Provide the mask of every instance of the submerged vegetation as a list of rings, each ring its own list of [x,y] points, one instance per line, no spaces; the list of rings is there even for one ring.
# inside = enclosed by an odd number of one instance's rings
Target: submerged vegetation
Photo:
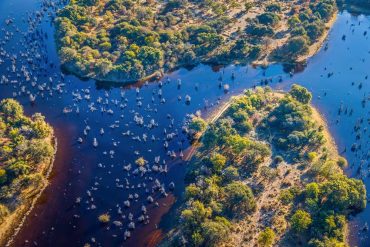
[[[254,1],[250,0],[184,1],[177,0],[163,1],[111,0],[90,0],[78,1],[72,0],[66,7],[59,11],[56,23],[58,48],[62,63],[67,70],[80,76],[110,81],[133,81],[156,75],[160,71],[167,70],[184,65],[192,65],[202,62],[224,64],[237,62],[242,63],[262,59],[267,56],[271,59],[294,60],[308,52],[309,46],[315,43],[324,32],[326,23],[334,14],[336,9],[335,0],[321,0],[304,3],[298,0],[292,1]]]
[[[195,156],[190,163],[186,178],[188,183],[185,193],[185,200],[181,213],[180,225],[169,241],[176,246],[217,246],[225,243],[235,246],[240,246],[242,242],[248,241],[249,245],[270,246],[277,244],[283,246],[344,246],[346,242],[345,228],[349,214],[361,211],[366,205],[366,192],[364,184],[360,180],[349,178],[344,174],[341,168],[346,162],[344,158],[339,156],[319,114],[310,105],[311,93],[301,86],[293,85],[289,93],[276,93],[267,87],[246,91],[243,95],[233,98],[229,107],[217,121],[203,128],[197,128],[202,134],[199,140],[201,144]],[[194,120],[199,123],[199,119]]]
[[[30,119],[24,115],[22,106],[14,100],[10,99],[6,99],[0,102],[0,224],[1,228],[0,232],[2,237],[7,237],[13,229],[13,224],[19,220],[31,205],[39,193],[47,183],[46,176],[54,156],[53,135],[53,130],[45,121],[43,115],[36,113]]]

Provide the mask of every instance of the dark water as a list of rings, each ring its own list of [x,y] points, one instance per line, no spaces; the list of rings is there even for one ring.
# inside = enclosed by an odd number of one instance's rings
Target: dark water
[[[17,91],[16,98],[24,105],[27,113],[42,112],[50,123],[55,127],[59,145],[51,181],[42,198],[15,239],[14,246],[32,245],[45,246],[81,246],[86,243],[104,246],[150,246],[156,243],[156,236],[160,236],[161,228],[177,220],[173,212],[164,217],[161,226],[160,221],[183,191],[183,180],[185,164],[168,156],[167,152],[173,150],[176,154],[190,146],[181,130],[186,120],[187,115],[200,110],[204,116],[214,109],[218,101],[226,100],[232,95],[259,84],[262,80],[271,79],[269,85],[277,89],[288,89],[293,81],[305,86],[313,92],[315,104],[326,118],[340,150],[348,149],[344,154],[351,165],[348,172],[351,176],[360,177],[369,185],[368,166],[369,134],[363,131],[368,127],[369,112],[368,99],[363,107],[362,100],[369,97],[369,81],[365,79],[370,70],[370,41],[363,34],[370,26],[370,17],[352,16],[345,12],[338,15],[338,19],[330,34],[327,51],[323,50],[310,60],[306,69],[292,77],[285,73],[281,65],[272,65],[265,70],[249,67],[229,66],[218,71],[202,64],[191,70],[181,69],[165,76],[162,88],[159,82],[121,87],[105,87],[93,81],[82,81],[72,75],[62,78],[53,40],[53,29],[49,17],[44,17],[38,29],[47,33],[48,39],[38,40],[34,44],[30,38],[26,42],[24,33],[30,28],[26,21],[29,15],[33,18],[41,5],[40,1],[2,0],[0,4],[0,36],[0,42],[4,41],[6,36],[12,37],[0,45],[10,56],[0,56],[4,63],[0,64],[0,76],[5,75],[10,81],[0,86],[0,98],[13,97]],[[351,220],[351,246],[367,246],[369,233],[358,233],[369,218],[370,208]],[[137,168],[134,162],[139,156],[148,161],[148,168],[152,168],[158,155],[163,169],[167,168],[168,172],[150,172],[134,175],[132,171]],[[30,56],[35,61],[36,51],[48,58],[32,65],[19,55],[30,50]],[[142,205],[146,206],[150,222],[146,225],[138,221]],[[110,213],[111,223],[107,225],[100,225],[97,218],[101,213]],[[124,233],[131,221],[136,223],[130,240],[124,241]],[[361,139],[357,140],[352,127],[362,118]],[[153,187],[156,178],[169,195],[165,197]],[[172,134],[174,139],[168,140],[168,149],[164,149],[165,133]],[[354,154],[349,150],[355,141],[362,149]],[[27,92],[37,96],[35,104],[31,106]],[[21,69],[34,73],[28,82]],[[16,72],[12,72],[11,55],[18,55],[14,61]],[[226,95],[221,85],[229,84],[230,92]],[[56,88],[61,83],[65,84],[60,92],[46,88]],[[191,104],[185,104],[185,95],[191,95]],[[5,19],[14,18],[14,24],[6,25]],[[133,121],[135,117],[143,120],[143,126]],[[100,145],[95,149],[92,144],[95,137]],[[172,181],[176,184],[173,192],[168,189]],[[148,203],[147,198],[150,194],[154,199],[154,203]],[[84,130],[88,124],[91,129],[85,137]],[[154,121],[156,127],[148,128],[149,121]],[[77,143],[77,137],[82,137],[84,141],[81,145]],[[130,200],[130,209],[124,206],[125,200]],[[132,168],[129,172],[122,168],[130,164]],[[112,221],[120,221],[123,226],[115,226]],[[343,107],[343,113],[338,115],[338,107]],[[6,35],[6,31],[14,32],[14,36]],[[182,80],[182,86],[178,87],[177,79]],[[37,43],[46,45],[33,49]],[[122,135],[129,130],[132,134],[128,136]],[[42,92],[36,87],[44,84]],[[63,113],[63,109],[73,110],[69,113]],[[19,94],[23,85],[26,92]],[[76,198],[81,198],[81,203],[76,203]],[[104,135],[98,133],[104,128]],[[133,220],[128,219],[131,212]],[[327,73],[334,73],[329,78]],[[147,141],[142,141],[147,134]],[[345,33],[346,40],[341,39]],[[129,199],[129,194],[135,198]],[[152,135],[156,138],[153,142]]]

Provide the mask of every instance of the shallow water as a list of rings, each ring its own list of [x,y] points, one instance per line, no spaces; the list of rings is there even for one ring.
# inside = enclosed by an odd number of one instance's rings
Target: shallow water
[[[51,181],[42,198],[27,220],[19,235],[15,239],[14,246],[32,245],[36,243],[40,246],[80,246],[87,242],[105,246],[152,246],[160,232],[158,228],[162,217],[183,191],[184,164],[167,156],[167,151],[163,146],[165,139],[164,131],[177,134],[169,143],[168,150],[178,151],[189,146],[181,130],[187,115],[200,110],[204,116],[214,109],[217,101],[227,100],[230,96],[259,84],[263,79],[272,79],[269,85],[277,89],[288,89],[293,81],[305,86],[313,92],[313,102],[326,118],[340,151],[347,149],[343,154],[351,165],[347,173],[358,178],[357,168],[362,164],[362,176],[369,187],[368,166],[369,135],[364,131],[360,140],[356,140],[356,135],[353,131],[354,124],[362,117],[361,131],[368,127],[369,108],[367,99],[364,108],[361,102],[364,97],[369,97],[369,82],[366,78],[370,64],[370,43],[363,33],[370,28],[370,18],[363,16],[354,17],[345,12],[338,15],[338,19],[329,36],[327,50],[323,50],[310,60],[304,71],[296,74],[292,77],[284,72],[281,65],[272,65],[265,70],[239,66],[229,66],[217,71],[206,65],[200,65],[191,70],[181,69],[169,74],[163,80],[163,87],[157,82],[146,84],[102,89],[101,84],[91,81],[82,81],[73,76],[66,76],[62,93],[53,92],[53,96],[43,95],[22,77],[17,76],[23,64],[30,71],[32,66],[19,57],[16,61],[16,73],[8,71],[12,59],[4,58],[5,63],[0,64],[0,75],[6,75],[17,82],[0,85],[0,98],[12,97],[23,86],[33,94],[38,94],[34,105],[29,104],[29,97],[24,94],[16,97],[25,107],[26,113],[42,112],[55,128],[59,146]],[[25,31],[29,26],[21,20],[40,7],[40,1],[2,0],[0,4],[0,27],[15,32],[14,36],[2,47],[12,55],[29,49],[29,42],[22,42],[22,32],[17,33],[13,25],[7,26],[4,21],[9,17],[14,18],[15,25]],[[38,78],[37,85],[45,83],[52,88],[61,81],[59,64],[53,40],[53,29],[48,18],[44,18],[40,28],[48,34],[48,39],[39,43],[48,44],[44,49],[49,64],[45,65],[46,71],[36,75],[40,70],[33,72]],[[134,161],[142,155],[151,167],[157,155],[167,162],[168,173],[151,173],[135,176],[122,168],[130,163],[135,170]],[[369,233],[358,234],[370,214],[370,206],[351,221],[351,245],[367,246]],[[122,227],[98,224],[97,216],[107,212],[111,215],[111,221],[118,220],[124,223]],[[123,235],[130,222],[127,218],[129,213],[133,214],[136,227],[129,240],[124,241]],[[133,119],[135,115],[143,117],[146,126],[152,118],[159,125],[151,129],[136,124]],[[142,205],[147,206],[150,223],[146,225],[138,223]],[[154,179],[158,179],[170,195],[163,197],[158,191],[152,192]],[[139,194],[138,200],[131,200],[131,207],[126,210],[123,204],[130,194]],[[165,228],[169,222],[176,222],[172,213],[167,215],[161,225]],[[71,92],[89,95],[90,99],[75,100]],[[353,142],[361,144],[362,150],[355,154],[350,151]],[[338,110],[342,103],[343,108],[353,109],[352,115],[342,113],[339,117]],[[160,207],[147,203],[147,195],[152,195]],[[149,137],[147,142],[131,139],[138,136],[143,140],[143,133]],[[230,84],[230,91],[226,94],[220,84]],[[170,193],[168,184],[175,181],[175,190]],[[83,132],[87,124],[92,128],[86,137]],[[185,104],[185,95],[191,95],[191,104]],[[101,113],[101,108],[115,111],[112,115],[105,112]],[[98,110],[92,112],[88,109],[92,102]],[[95,149],[92,144],[95,137],[100,145]],[[134,134],[129,137],[121,134],[129,130]],[[5,31],[0,31],[0,42],[5,38]],[[62,113],[65,107],[74,111],[66,114]],[[85,140],[81,145],[77,143],[78,136]],[[163,93],[164,104],[158,94],[160,89]],[[97,103],[99,97],[108,104]],[[75,203],[77,197],[81,197],[81,204]],[[152,134],[157,138],[153,143],[150,139]],[[181,79],[182,85],[178,88],[177,79]],[[89,94],[80,91],[89,88]],[[99,132],[101,127],[105,132],[103,136]],[[122,210],[122,214],[117,213],[119,206]],[[113,129],[109,127],[113,124],[118,126]],[[341,40],[344,33],[347,40]],[[48,82],[51,75],[54,82]],[[145,192],[144,182],[149,191]],[[327,73],[334,73],[329,78]],[[75,112],[79,107],[79,115]],[[138,86],[141,92],[136,92]],[[56,66],[50,67],[51,62]],[[142,106],[137,105],[140,100]],[[109,154],[112,149],[114,155]],[[129,182],[128,188],[125,179]]]

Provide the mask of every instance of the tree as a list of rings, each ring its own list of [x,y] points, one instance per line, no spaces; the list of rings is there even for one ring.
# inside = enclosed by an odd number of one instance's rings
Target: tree
[[[45,138],[50,136],[52,131],[51,127],[45,122],[45,117],[40,114],[41,113],[37,113],[32,116],[32,118],[33,122],[31,126],[33,131],[34,137],[38,139],[40,139]]]
[[[233,215],[242,215],[250,212],[254,210],[256,206],[256,204],[252,190],[246,185],[244,183],[237,181],[238,182],[233,182],[229,184],[225,187],[225,205],[228,211]]]
[[[273,230],[269,227],[267,227],[261,232],[260,233],[258,237],[258,242],[259,246],[264,247],[269,247],[273,245],[275,240],[275,234]]]
[[[230,231],[231,224],[226,218],[222,217],[216,217],[214,221],[207,221],[202,224],[201,227],[204,233],[203,235],[207,246],[216,246],[216,244],[222,240],[224,240],[227,238]]]
[[[223,172],[223,178],[226,184],[227,183],[232,182],[232,181],[237,179],[239,178],[239,174],[238,169],[233,166],[228,166],[230,167],[225,168]]]
[[[20,117],[23,116],[23,107],[16,101],[12,99],[5,99],[0,102],[0,112],[5,115],[5,119],[8,119],[12,121],[16,121],[19,120]]]
[[[186,226],[191,229],[200,225],[208,219],[212,214],[212,209],[208,207],[205,206],[201,201],[195,200],[188,209],[184,209],[181,213],[181,217],[184,221]]]
[[[312,94],[305,88],[299,85],[295,84],[293,84],[290,91],[289,92],[290,95],[294,98],[300,102],[304,104],[308,104],[311,100],[312,98]]]
[[[335,210],[339,212],[343,212],[347,210],[358,211],[364,209],[366,206],[366,191],[364,185],[362,181],[357,179],[349,178],[343,175],[338,175],[327,181],[321,184],[320,189],[321,193],[320,194],[322,199],[324,198],[327,200],[323,201],[323,207]]]
[[[195,199],[200,199],[200,198],[202,194],[202,190],[194,184],[191,184],[187,186],[185,190],[185,197],[188,199],[192,198]]]
[[[307,33],[307,35],[310,39],[312,43],[313,42],[317,40],[323,33],[325,28],[325,25],[321,22],[312,22],[314,23],[310,23],[305,26],[305,29]]]
[[[276,14],[271,12],[267,12],[257,16],[258,22],[265,25],[269,25],[273,26],[277,25],[280,20],[280,17]]]
[[[278,50],[279,57],[280,56],[285,59],[292,60],[296,59],[298,56],[303,55],[307,53],[309,49],[309,45],[307,40],[308,39],[303,36],[297,36],[292,38]]]
[[[2,169],[0,169],[0,184],[4,184],[7,180],[7,177],[6,170]]]
[[[211,162],[213,171],[217,173],[221,172],[224,167],[226,163],[226,157],[220,154],[216,153],[211,156],[210,161]]]
[[[193,133],[194,134],[202,132],[206,129],[207,124],[206,123],[202,118],[198,117],[193,117],[189,125],[189,128]]]
[[[291,225],[293,230],[298,233],[302,233],[306,231],[310,226],[312,222],[311,215],[307,212],[303,210],[299,209],[294,214],[291,219]]]
[[[252,7],[253,9],[254,4],[252,2],[248,1],[247,0],[244,4],[244,8],[245,12],[248,12]]]

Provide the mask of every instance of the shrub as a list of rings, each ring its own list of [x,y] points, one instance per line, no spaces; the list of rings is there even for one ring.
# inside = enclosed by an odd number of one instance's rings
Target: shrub
[[[312,94],[305,88],[296,84],[293,84],[290,91],[289,92],[290,95],[294,98],[300,102],[304,104],[308,104],[311,100],[312,98]]]
[[[338,166],[342,168],[346,168],[348,165],[347,160],[345,158],[341,157],[339,157],[337,161]]]
[[[269,25],[273,26],[277,25],[280,20],[280,18],[277,14],[269,12],[267,12],[257,16],[258,22],[265,25]]]
[[[295,232],[300,233],[301,233],[307,230],[310,226],[312,222],[311,215],[307,212],[303,210],[297,210],[293,215],[291,218],[291,222],[292,228]]]
[[[225,187],[225,205],[228,210],[232,215],[236,215],[237,214],[241,216],[241,215],[245,214],[254,210],[256,206],[256,203],[252,191],[248,186],[241,182],[232,182]]]
[[[273,230],[269,227],[267,227],[261,232],[260,233],[258,237],[258,245],[262,247],[269,247],[273,245],[275,241],[275,234]]]
[[[205,121],[202,118],[198,117],[193,117],[189,125],[189,129],[194,133],[197,133],[202,132],[206,129],[207,125]]]
[[[7,177],[6,170],[2,169],[0,169],[0,184],[4,184],[7,180]]]

